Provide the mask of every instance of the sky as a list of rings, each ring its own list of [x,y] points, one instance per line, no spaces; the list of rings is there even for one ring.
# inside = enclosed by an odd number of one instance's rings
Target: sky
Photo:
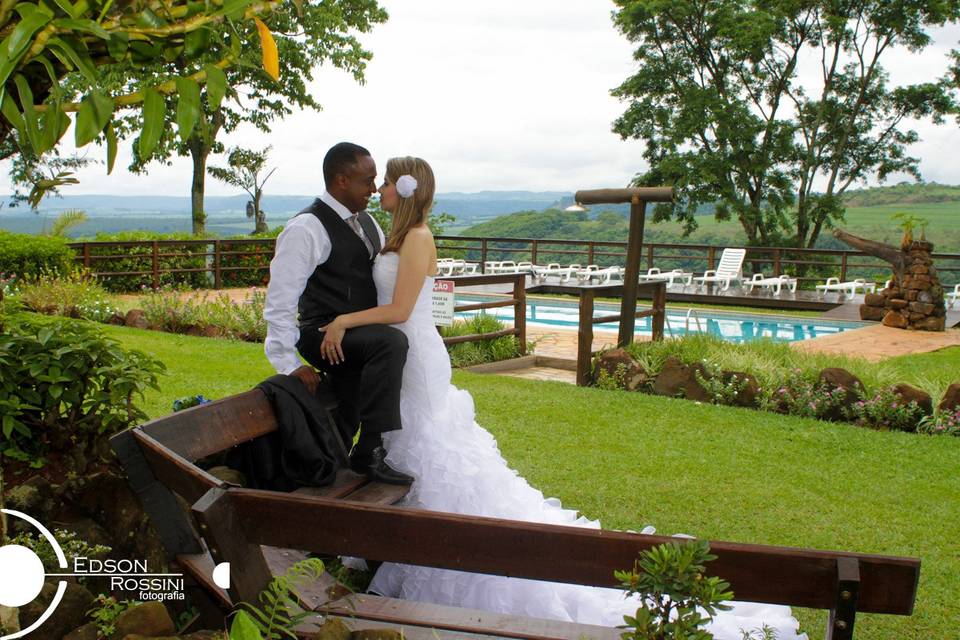
[[[225,145],[273,146],[269,164],[278,168],[266,188],[273,194],[316,194],[322,190],[320,164],[326,148],[346,139],[369,148],[382,171],[389,156],[416,155],[427,159],[436,171],[438,192],[498,190],[559,191],[624,186],[644,166],[641,141],[620,139],[610,128],[625,106],[608,93],[634,71],[631,45],[612,25],[613,3],[605,0],[381,0],[391,19],[359,37],[364,47],[373,53],[363,86],[333,66],[318,69],[309,90],[325,108],[320,112],[298,112],[275,124],[269,135],[247,127],[222,138]],[[191,168],[190,158],[174,158],[172,166],[153,165],[146,177],[128,173],[130,142],[123,143],[113,174],[107,177],[103,164],[82,169],[79,185],[65,189],[63,193],[132,195],[147,194],[189,195]],[[922,159],[921,170],[926,181],[960,184],[960,163],[955,162],[955,149],[960,147],[960,127],[953,122],[941,127],[916,123],[922,141],[909,150]],[[919,57],[895,52],[885,63],[894,83],[935,79],[946,69],[945,53],[960,42],[960,28],[954,26],[934,31],[935,44]],[[207,195],[234,195],[237,190],[207,177]],[[6,164],[0,167],[0,193],[10,191]],[[91,145],[86,154],[105,160],[105,150]],[[72,130],[65,135],[64,152],[72,150]],[[211,156],[211,164],[226,164],[223,157]]]

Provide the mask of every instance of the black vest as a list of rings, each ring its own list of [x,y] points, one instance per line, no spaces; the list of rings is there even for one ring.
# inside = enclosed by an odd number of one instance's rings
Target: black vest
[[[310,206],[300,213],[315,215],[324,227],[330,240],[331,252],[326,261],[318,266],[308,280],[298,304],[301,327],[323,326],[339,315],[367,309],[377,306],[377,294],[372,275],[373,258],[369,254],[364,242],[341,216],[317,198]],[[364,212],[359,212],[359,220],[362,228],[374,248],[374,258],[381,249],[380,239],[372,218]]]

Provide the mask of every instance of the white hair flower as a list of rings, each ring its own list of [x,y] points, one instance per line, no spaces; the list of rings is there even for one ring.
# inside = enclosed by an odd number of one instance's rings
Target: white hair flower
[[[408,198],[413,195],[418,185],[417,181],[413,176],[406,174],[399,177],[396,182],[397,193],[403,198]]]

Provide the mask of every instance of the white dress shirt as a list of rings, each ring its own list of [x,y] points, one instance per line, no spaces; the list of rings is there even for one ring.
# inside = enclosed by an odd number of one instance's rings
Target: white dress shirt
[[[267,323],[267,333],[264,347],[267,358],[278,373],[289,374],[302,365],[295,346],[300,336],[297,316],[299,299],[305,289],[308,280],[317,267],[329,258],[331,251],[331,243],[325,228],[314,214],[301,214],[290,219],[276,241],[275,255],[270,264],[270,276],[263,315]],[[320,199],[345,220],[354,215],[325,190]],[[381,247],[385,241],[383,232],[374,219]]]

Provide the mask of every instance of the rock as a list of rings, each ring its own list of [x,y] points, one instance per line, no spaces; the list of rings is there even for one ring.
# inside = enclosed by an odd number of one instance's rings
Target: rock
[[[918,299],[920,291],[915,290],[907,290],[904,297],[909,301],[914,301]]]
[[[939,316],[934,316],[932,317],[928,317],[917,322],[913,328],[918,330],[931,331],[945,331],[945,317]]]
[[[864,386],[857,376],[842,368],[825,368],[820,373],[818,377],[819,383],[832,389],[836,388],[840,388],[856,394],[858,398],[864,393]]]
[[[615,348],[607,351],[601,354],[597,360],[595,366],[595,375],[599,376],[601,371],[617,380],[621,380],[625,383],[627,379],[635,377],[639,373],[645,373],[642,368],[627,351],[621,348]]]
[[[911,302],[909,305],[910,310],[916,313],[924,315],[928,315],[932,313],[934,309],[934,305],[929,303],[918,302]],[[918,298],[919,301],[919,295]]]
[[[893,298],[889,300],[889,304],[890,308],[897,310],[902,309],[906,307],[910,304],[907,300],[903,299]]]
[[[869,306],[876,307],[883,307],[886,302],[886,298],[884,295],[875,293],[866,293],[864,300],[864,304]]]
[[[43,624],[41,633],[43,638],[61,638],[85,623],[86,613],[91,607],[95,600],[93,594],[83,586],[72,582],[68,582],[63,598],[50,617]],[[27,628],[45,612],[57,591],[58,581],[46,582],[39,596],[32,602],[20,608],[20,622],[21,628]]]
[[[5,504],[6,508],[23,512],[36,518],[42,522],[51,522],[57,503],[52,486],[49,481],[41,476],[34,476],[22,484],[10,490],[5,497]],[[18,519],[17,522],[23,523],[30,532],[34,531],[31,525]],[[18,530],[17,524],[11,523],[14,531]]]
[[[697,380],[695,374],[698,370],[704,376],[705,371],[700,363],[693,365],[685,365],[676,357],[670,356],[665,361],[661,370],[654,381],[653,392],[658,395],[673,397],[684,397],[688,399],[706,402],[712,401],[709,394]]]
[[[113,325],[121,326],[125,325],[125,316],[119,313],[115,313],[108,319],[107,323]]]
[[[931,396],[922,390],[905,383],[898,383],[892,387],[892,391],[901,398],[904,403],[916,402],[922,411],[928,415],[932,413],[933,407]]]
[[[175,626],[165,606],[159,602],[149,602],[138,605],[123,612],[117,619],[115,625],[115,631],[111,638],[115,640],[121,640],[130,634],[138,634],[151,637],[175,634]]]
[[[124,321],[125,326],[143,329],[148,328],[149,324],[145,312],[140,309],[132,309],[126,313]]]
[[[735,406],[747,407],[751,408],[756,407],[760,387],[755,377],[751,374],[745,372],[731,371],[723,371],[722,376],[723,384],[729,384],[735,376],[738,381],[741,381],[741,387],[734,401]]]
[[[0,635],[5,635],[16,632],[20,630],[19,621],[19,612],[17,608],[8,607],[0,605]]]
[[[341,619],[337,618],[327,618],[323,625],[318,628],[316,632],[315,640],[350,640],[351,635],[351,631]]]
[[[108,533],[106,529],[97,522],[90,518],[83,518],[75,521],[62,523],[61,528],[75,533],[77,537],[93,546],[102,545],[110,547],[114,547],[113,537]]]
[[[870,306],[864,304],[860,306],[859,311],[861,320],[876,321],[881,321],[887,310],[882,307]]]
[[[95,622],[89,622],[71,632],[62,638],[65,640],[98,640],[99,636],[99,631]]]
[[[909,269],[910,273],[915,274],[921,274],[925,275],[929,273],[929,266],[925,264],[921,263],[916,263],[911,265]]]
[[[948,387],[943,397],[937,407],[939,411],[946,411],[960,409],[960,382],[955,382]]]
[[[904,316],[894,311],[887,312],[882,320],[882,324],[885,326],[902,329],[908,327],[908,321]]]
[[[922,303],[933,303],[934,293],[933,291],[925,291],[918,293],[917,298],[917,302]]]
[[[350,635],[350,640],[403,640],[404,636],[399,630],[389,629],[363,629],[353,631]]]
[[[224,333],[223,329],[215,325],[203,325],[201,334],[203,337],[216,338],[223,337]]]
[[[203,336],[203,329],[200,325],[192,324],[187,324],[181,328],[181,333],[192,336],[201,337]]]
[[[227,483],[242,487],[246,486],[245,478],[241,472],[233,468],[221,465],[213,467],[207,470],[209,474]]]

